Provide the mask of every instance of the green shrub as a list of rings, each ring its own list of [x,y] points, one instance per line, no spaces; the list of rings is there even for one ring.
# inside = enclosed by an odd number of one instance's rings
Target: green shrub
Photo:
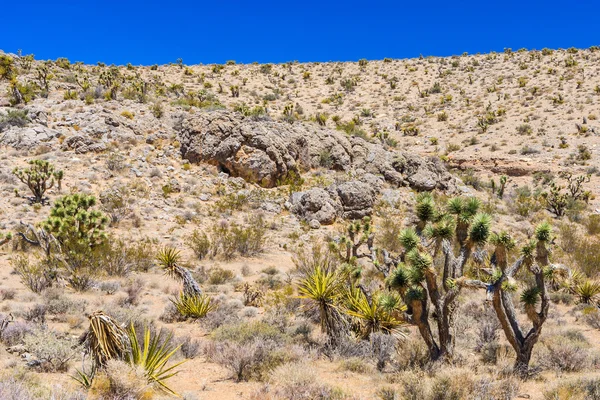
[[[211,242],[206,233],[195,229],[192,234],[185,238],[185,243],[195,254],[199,260],[203,259],[208,255],[211,248]]]

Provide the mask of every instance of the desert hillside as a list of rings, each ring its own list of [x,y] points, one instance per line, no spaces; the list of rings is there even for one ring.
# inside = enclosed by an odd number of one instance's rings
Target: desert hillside
[[[600,48],[585,49],[518,51],[460,56],[319,63],[188,65],[182,59],[168,65],[138,66],[87,65],[63,58],[45,61],[26,54],[0,54],[0,399],[261,399],[600,399],[600,191]]]

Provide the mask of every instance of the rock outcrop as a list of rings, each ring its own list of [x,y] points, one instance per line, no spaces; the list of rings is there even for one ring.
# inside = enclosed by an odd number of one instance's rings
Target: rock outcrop
[[[215,165],[231,175],[256,183],[264,187],[274,187],[291,173],[320,166],[339,171],[359,171],[382,176],[388,182],[396,186],[409,186],[418,190],[431,190],[435,188],[454,191],[454,180],[439,159],[429,159],[406,152],[389,150],[377,143],[372,143],[358,137],[349,136],[341,132],[299,122],[294,124],[265,120],[254,120],[229,111],[213,111],[193,115],[185,114],[176,125],[181,146],[182,156],[192,162],[204,162]]]

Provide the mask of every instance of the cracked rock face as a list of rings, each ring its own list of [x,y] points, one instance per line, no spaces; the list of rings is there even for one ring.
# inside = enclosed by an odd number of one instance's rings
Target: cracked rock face
[[[410,153],[385,149],[381,144],[368,142],[361,138],[348,136],[344,133],[301,122],[293,123],[279,122],[246,118],[237,113],[226,111],[213,111],[192,115],[183,115],[175,127],[178,132],[182,156],[192,162],[205,162],[220,167],[223,171],[264,187],[272,187],[285,180],[289,173],[319,167],[340,171],[362,170],[367,173],[381,176],[389,183],[396,186],[409,186],[418,190],[429,190],[436,189],[455,191],[454,180],[439,159],[429,159]]]

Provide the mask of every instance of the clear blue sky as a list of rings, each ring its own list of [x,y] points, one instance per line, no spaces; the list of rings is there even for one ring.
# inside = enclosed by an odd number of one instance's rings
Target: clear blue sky
[[[25,54],[34,53],[37,59],[52,59],[66,57],[73,61],[144,65],[173,62],[180,56],[186,64],[206,63],[221,63],[231,59],[241,62],[327,61],[416,57],[421,54],[443,56],[455,54],[500,51],[507,47],[515,49],[585,47],[600,44],[600,0],[496,1],[492,0],[446,1],[431,0],[393,1],[316,1],[312,0],[244,1],[161,1],[149,0],[45,1],[33,0],[25,2],[6,0],[2,6],[0,49],[10,53],[22,49]]]

